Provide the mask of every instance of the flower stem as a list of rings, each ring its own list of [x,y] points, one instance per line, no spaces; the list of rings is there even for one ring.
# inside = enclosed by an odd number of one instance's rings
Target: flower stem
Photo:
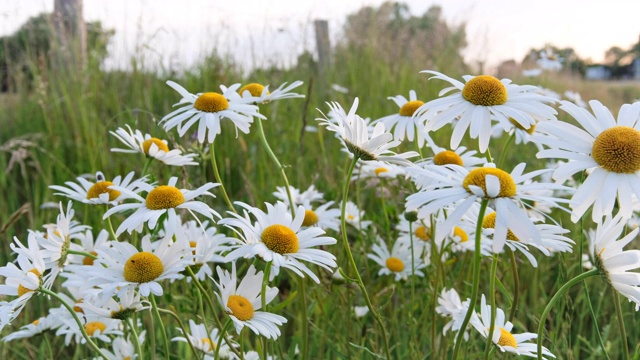
[[[166,309],[159,308],[158,311],[167,314],[171,315],[178,323],[182,331],[185,336],[185,338],[190,347],[192,352],[194,353],[194,358],[198,358],[199,353],[195,348],[191,340],[187,334],[186,328],[185,327],[181,319],[180,318],[174,311]],[[210,337],[210,334],[207,335]],[[140,357],[141,359],[144,357]],[[213,341],[212,344],[214,344]]]
[[[302,305],[301,309],[302,337],[302,348],[300,354],[301,359],[308,359],[308,329],[307,306],[306,299],[305,278],[301,277],[299,279],[299,288],[301,299]]]
[[[165,353],[165,359],[169,359],[170,358],[169,347],[169,341],[166,333],[166,329],[161,318],[155,298],[154,294],[150,294],[149,297],[153,310],[154,314],[157,319],[160,326],[160,332],[164,343]]]
[[[97,256],[83,251],[79,251],[68,249],[67,252],[69,254],[78,255],[95,259],[97,258]]]
[[[80,331],[84,338],[87,342],[102,358],[107,359],[107,357],[96,344],[95,344],[87,333],[84,326],[79,318],[77,314],[69,304],[62,298],[57,294],[41,286],[37,291],[45,294],[55,298],[62,303],[62,304],[70,313],[74,319],[78,326]]]
[[[131,318],[126,318],[126,322],[133,336],[133,341],[136,348],[136,353],[137,351],[139,359],[144,359],[144,358],[141,346],[139,341],[138,334]]]
[[[453,358],[454,360],[458,359],[458,354],[462,343],[462,339],[475,307],[477,300],[479,289],[480,277],[481,249],[482,221],[484,217],[488,203],[488,199],[483,199],[481,205],[476,226],[475,241],[474,263],[473,266],[473,282],[472,293],[470,299],[469,308],[467,311],[457,335],[454,349]]]
[[[117,237],[114,230],[111,219],[111,217],[107,217],[107,221],[109,226],[110,235],[112,236],[115,241],[117,241]],[[108,205],[106,205],[107,211],[108,209]]]
[[[266,290],[269,280],[272,263],[271,261],[268,261],[264,271],[264,273],[261,290],[261,310],[267,312],[266,297]],[[262,359],[267,359],[268,353],[268,339],[264,337],[261,337],[263,356],[262,354]],[[303,326],[307,326],[304,323]]]
[[[374,307],[358,270],[355,260],[351,251],[348,239],[346,225],[346,206],[348,195],[350,181],[353,171],[358,160],[358,157],[354,157],[349,167],[344,186],[342,203],[341,206],[341,230],[344,248],[348,258],[348,260],[355,274],[357,283],[360,288],[366,303],[369,310],[380,327],[382,335],[387,359],[391,359],[388,339],[385,327],[382,318]]]
[[[545,308],[540,318],[540,322],[538,327],[537,346],[537,352],[538,360],[542,360],[542,335],[546,319],[551,309],[564,293],[570,288],[574,285],[583,280],[592,276],[598,275],[598,269],[593,269],[589,271],[582,273],[570,280],[564,285],[559,289],[549,302]]]
[[[629,360],[629,353],[623,314],[621,305],[620,301],[620,297],[617,291],[612,286],[612,294],[614,297],[614,302],[619,328],[621,340],[622,341],[623,357],[624,360]]]
[[[214,359],[220,359],[219,354],[223,337],[225,336],[226,332],[231,324],[233,320],[229,319],[228,319],[225,324],[223,328],[221,329],[216,348],[215,355]],[[230,343],[229,346],[230,348],[234,348],[233,347]],[[267,357],[263,358],[266,359],[266,358]]]
[[[147,159],[143,168],[142,172],[141,177],[144,177],[147,173],[149,167],[153,159],[152,157],[147,156]]]
[[[489,334],[487,338],[487,342],[485,348],[485,360],[488,360],[489,358],[493,335],[495,328],[496,309],[495,298],[495,290],[496,276],[498,261],[498,254],[494,254],[492,258],[492,264],[490,278],[490,289],[489,294],[491,309],[491,320],[489,330]]]
[[[237,212],[232,203],[228,195],[223,183],[219,172],[216,158],[215,153],[215,145],[214,147],[215,142],[212,142],[209,147],[211,162],[214,174],[215,179],[220,185],[223,197],[227,205],[233,213],[237,213]]]
[[[413,222],[409,221],[410,248],[411,254],[412,274],[411,281],[411,313],[413,313],[413,307],[415,303],[415,264],[414,243],[413,230],[412,228]]]

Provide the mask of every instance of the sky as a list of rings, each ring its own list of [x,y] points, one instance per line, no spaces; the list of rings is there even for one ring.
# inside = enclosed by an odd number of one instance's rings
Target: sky
[[[143,56],[146,65],[153,66],[162,63],[165,68],[180,69],[194,64],[213,49],[231,57],[247,68],[272,64],[286,66],[293,64],[298,54],[305,50],[315,51],[313,20],[319,19],[328,20],[333,43],[337,41],[347,15],[366,5],[379,6],[384,0],[241,0],[230,1],[210,0],[99,0],[84,0],[84,16],[87,21],[101,21],[104,27],[115,29],[116,33],[110,45],[110,56],[105,64],[109,68],[126,68],[132,56]],[[404,0],[409,6],[412,14],[420,15],[433,5],[441,5],[445,19],[452,25],[466,23],[468,46],[463,55],[470,65],[483,60],[490,68],[507,59],[522,60],[530,48],[540,48],[549,43],[559,47],[573,47],[579,56],[597,62],[602,61],[606,50],[614,45],[625,49],[636,43],[640,35],[640,0],[438,0]],[[0,36],[13,33],[30,17],[44,11],[52,11],[54,0],[0,0]]]

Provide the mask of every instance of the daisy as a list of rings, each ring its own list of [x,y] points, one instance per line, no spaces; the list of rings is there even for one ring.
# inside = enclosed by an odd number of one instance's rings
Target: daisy
[[[197,349],[210,356],[213,356],[218,346],[215,342],[219,339],[219,331],[216,327],[212,329],[208,334],[204,324],[196,324],[193,320],[189,319],[189,327],[190,333],[185,334],[181,328],[176,329],[184,336],[175,337],[170,340],[172,341],[189,342]],[[237,359],[237,357],[230,349],[229,345],[225,342],[223,342],[219,351],[220,358],[229,359]],[[239,345],[235,343],[231,343],[234,347],[238,347]]]
[[[172,81],[166,81],[168,85],[178,92],[183,98],[173,106],[181,106],[162,118],[160,124],[164,123],[164,129],[168,131],[176,127],[180,136],[184,135],[189,128],[198,122],[197,139],[202,144],[206,136],[208,143],[213,143],[216,136],[221,133],[221,120],[228,119],[234,124],[237,138],[238,130],[247,134],[254,117],[266,118],[258,113],[258,106],[249,104],[253,100],[249,98],[244,99],[236,92],[241,84],[235,84],[228,88],[221,86],[222,94],[215,92],[209,92],[194,94],[189,93],[186,89]]]
[[[341,210],[337,208],[332,208],[335,202],[333,200],[316,207],[309,207],[305,206],[305,217],[302,223],[303,228],[313,226],[318,227],[324,230],[329,230],[338,231],[340,227],[340,220]]]
[[[401,95],[394,97],[388,97],[388,99],[393,101],[400,108],[397,114],[386,116],[374,121],[373,124],[380,122],[384,124],[386,129],[390,131],[395,127],[393,134],[394,140],[401,141],[407,140],[412,142],[416,138],[416,144],[420,147],[424,146],[425,140],[428,136],[424,128],[424,120],[414,116],[417,109],[424,105],[424,102],[417,99],[415,90],[410,90],[408,99]]]
[[[115,205],[127,197],[119,191],[109,188],[113,186],[123,187],[132,192],[137,192],[137,190],[142,183],[146,183],[147,177],[145,177],[132,181],[135,173],[133,171],[123,178],[119,175],[115,177],[111,182],[107,180],[102,172],[96,172],[95,176],[96,182],[93,183],[80,176],[76,179],[78,183],[70,182],[65,182],[66,186],[52,185],[48,187],[59,192],[53,194],[69,197],[67,198],[87,204],[108,204]]]
[[[255,267],[252,264],[238,286],[237,282],[236,267],[234,261],[231,273],[219,267],[217,269],[219,279],[219,283],[215,283],[220,291],[216,295],[220,303],[233,322],[238,335],[245,325],[255,333],[270,339],[276,339],[281,333],[278,327],[288,321],[282,316],[263,311],[258,311],[261,307],[261,292],[264,273],[261,271],[256,273]],[[269,304],[276,296],[278,292],[278,288],[265,286],[265,304]]]
[[[99,232],[97,237],[94,239],[93,233],[91,229],[87,229],[84,233],[81,233],[78,237],[81,243],[80,246],[80,251],[82,251],[93,255],[97,255],[95,249],[101,247],[109,241],[109,232],[103,229]],[[75,256],[70,259],[70,263],[77,264],[92,265],[94,258],[87,256],[83,257]]]
[[[296,207],[300,205],[306,206],[310,206],[311,203],[323,200],[323,194],[316,189],[314,185],[310,185],[308,189],[303,192],[293,186],[289,186],[289,190],[291,194],[292,200]],[[289,203],[289,198],[285,187],[278,186],[273,194],[279,201],[284,202],[288,206],[292,206]]]
[[[356,98],[348,114],[346,114],[340,105],[334,102],[328,104],[332,111],[337,115],[334,122],[328,118],[318,118],[322,125],[326,126],[328,130],[333,131],[339,134],[346,148],[357,158],[366,161],[377,160],[408,166],[412,163],[407,159],[412,157],[419,156],[417,152],[413,151],[397,154],[389,149],[399,145],[401,141],[393,140],[393,135],[386,131],[384,124],[380,122],[375,125],[371,134],[370,134],[365,120],[355,113],[358,106],[358,98]]]
[[[381,266],[378,275],[395,275],[395,281],[405,280],[413,274],[422,278],[425,275],[419,270],[425,267],[420,258],[421,247],[414,247],[414,262],[412,271],[412,259],[411,248],[403,242],[396,241],[390,253],[387,246],[388,245],[378,236],[377,243],[372,246],[373,253],[366,256],[371,259]]]
[[[111,152],[132,153],[141,153],[148,157],[153,158],[171,166],[199,165],[195,160],[196,154],[188,154],[182,155],[182,151],[177,149],[169,150],[167,141],[156,138],[148,134],[143,135],[138,129],[134,131],[126,124],[128,131],[122,128],[118,128],[115,132],[111,131],[109,132],[129,148],[128,149],[112,148]]]
[[[564,92],[564,97],[578,106],[583,108],[587,108],[588,104],[584,101],[579,93],[569,90],[568,90]]]
[[[150,241],[150,235],[142,237],[142,251],[138,251],[133,245],[125,242],[111,242],[97,250],[97,258],[92,266],[84,266],[83,270],[87,283],[97,287],[91,293],[101,294],[103,301],[117,293],[120,298],[125,298],[128,291],[132,288],[137,289],[142,296],[148,297],[150,293],[159,296],[163,295],[163,289],[159,282],[162,280],[179,278],[179,273],[192,263],[193,256],[186,240],[180,237],[174,243],[173,236],[165,236],[154,249]]]
[[[449,164],[455,164],[470,169],[486,163],[486,157],[477,157],[478,151],[469,149],[463,146],[460,146],[452,150],[439,146],[432,140],[428,137],[427,141],[429,146],[433,152],[434,156],[417,162],[416,165],[421,166],[431,164],[441,166]]]
[[[265,86],[258,83],[251,83],[244,86],[238,91],[241,95],[243,99],[251,99],[251,103],[260,104],[265,104],[271,101],[290,98],[304,98],[304,95],[290,92],[290,91],[304,83],[301,81],[295,81],[287,86],[286,82],[272,92],[269,91],[269,85]]]
[[[359,162],[353,172],[352,181],[360,179],[380,179],[384,178],[389,179],[394,179],[400,176],[404,176],[405,172],[403,167],[381,161],[369,161],[365,162]]]
[[[111,336],[123,336],[122,325],[122,321],[114,319],[109,319],[85,315],[80,318],[83,327],[89,337],[98,339],[107,343],[111,342]],[[73,339],[77,344],[85,344],[86,340],[83,335],[75,319],[69,316],[64,318],[62,326],[55,332],[57,336],[65,335],[65,345],[69,346]]]
[[[117,337],[112,341],[112,346],[113,354],[110,350],[102,349],[100,350],[107,356],[107,360],[132,360],[138,358],[138,354],[136,354],[135,348],[133,343],[130,339],[130,337],[125,339],[124,337]],[[141,345],[144,341],[145,333],[143,330],[138,338],[138,341]],[[95,358],[92,360],[99,360],[99,358]]]
[[[18,339],[30,338],[34,336],[42,333],[48,330],[52,330],[52,322],[49,317],[40,317],[31,323],[23,326],[19,330],[12,333],[2,339],[2,341],[6,342]]]
[[[451,211],[445,221],[439,224],[436,230],[436,241],[443,239],[458,223],[463,216],[476,201],[483,199],[489,200],[490,205],[497,211],[496,226],[493,242],[493,252],[500,252],[506,240],[508,226],[517,237],[540,241],[540,235],[524,209],[524,200],[535,201],[545,201],[555,206],[566,200],[538,195],[530,191],[546,188],[565,188],[561,185],[544,183],[527,183],[525,182],[547,171],[546,169],[523,174],[525,163],[518,164],[511,173],[495,168],[495,164],[489,163],[483,167],[469,170],[457,165],[435,166],[430,166],[423,168],[408,168],[407,171],[418,177],[425,176],[437,179],[407,198],[406,207],[407,211],[419,210],[418,216],[424,218],[442,209],[451,207]]]
[[[38,246],[35,234],[31,233],[28,236],[28,247],[26,247],[16,238],[14,238],[15,244],[11,244],[12,250],[18,254],[17,259],[17,266],[10,262],[6,266],[0,267],[0,276],[5,277],[4,284],[0,285],[0,295],[18,297],[8,302],[4,301],[0,302],[0,330],[13,321],[20,313],[26,304],[37,291],[42,284],[45,270],[45,262],[41,251]]]
[[[537,93],[535,86],[522,86],[511,84],[511,80],[506,79],[500,80],[488,75],[472,76],[468,75],[464,76],[465,84],[438,72],[425,70],[421,72],[435,75],[430,79],[439,79],[449,82],[452,86],[444,89],[440,92],[440,96],[453,91],[454,93],[445,97],[429,101],[418,109],[416,115],[420,120],[425,121],[427,131],[435,131],[452,122],[459,117],[460,119],[455,125],[451,139],[450,147],[454,149],[458,147],[468,127],[471,139],[479,138],[479,150],[484,153],[488,148],[491,132],[491,122],[495,120],[508,127],[510,118],[527,130],[538,121],[554,120],[557,111],[545,103],[554,103],[555,100]]]
[[[214,216],[221,217],[218,213],[203,202],[192,200],[201,195],[215,196],[207,190],[221,185],[217,183],[207,183],[200,187],[194,190],[179,189],[175,186],[177,182],[177,177],[172,177],[166,185],[159,186],[155,187],[148,184],[141,184],[140,189],[147,192],[146,199],[139,195],[124,188],[114,186],[112,188],[127,194],[132,199],[139,202],[120,204],[110,209],[104,214],[103,219],[105,219],[114,213],[118,213],[133,209],[137,210],[120,224],[116,232],[117,237],[126,230],[129,234],[134,230],[141,232],[143,227],[144,223],[148,222],[148,227],[153,230],[161,216],[167,213],[169,222],[173,224],[179,224],[179,219],[175,209],[185,209],[190,212],[194,211],[203,215],[210,219]]]
[[[454,288],[449,290],[443,288],[438,298],[438,305],[435,310],[440,316],[447,318],[451,318],[449,322],[443,327],[443,336],[450,330],[457,332],[460,329],[469,307],[470,300],[468,299],[462,302],[458,294]],[[464,339],[468,340],[469,335],[468,330],[465,330]]]
[[[111,297],[104,299],[100,297],[92,297],[84,298],[81,302],[77,302],[76,307],[80,309],[82,313],[86,315],[100,318],[124,320],[130,317],[135,313],[147,309],[151,306],[148,301],[141,300],[140,294],[135,292],[135,289],[131,287],[124,291],[119,293],[118,301]]]
[[[623,250],[624,247],[634,240],[640,230],[636,228],[621,238],[623,232],[626,224],[624,216],[619,213],[614,217],[608,215],[604,217],[604,221],[597,221],[597,226],[595,232],[591,231],[589,234],[590,251],[593,258],[593,263],[600,271],[606,282],[612,286],[618,292],[626,297],[631,301],[636,303],[636,311],[640,310],[640,273],[631,271],[640,268],[640,250]]]
[[[356,204],[350,201],[347,201],[345,213],[346,223],[354,227],[359,230],[366,230],[372,223],[372,221],[364,220],[362,219],[364,215],[364,211],[361,211]]]
[[[506,321],[505,312],[501,309],[496,307],[496,312],[494,324],[494,331],[491,335],[492,342],[503,352],[508,352],[523,356],[534,357],[538,357],[537,348],[537,344],[528,341],[537,338],[537,334],[527,332],[519,334],[512,334],[513,325],[510,321]],[[491,317],[492,307],[486,304],[486,300],[483,293],[481,300],[481,316],[474,312],[472,315],[470,322],[479,333],[487,339],[491,326]],[[545,356],[556,358],[546,347],[542,347],[542,359],[547,359]]]
[[[570,160],[566,163],[558,166],[553,175],[554,180],[561,183],[576,173],[585,170],[590,171],[584,182],[579,186],[571,199],[572,221],[577,222],[591,206],[592,208],[592,219],[597,222],[604,216],[612,213],[617,198],[620,213],[628,219],[632,213],[632,193],[640,197],[640,103],[626,104],[621,107],[616,121],[609,110],[598,101],[593,100],[589,103],[595,116],[574,104],[563,100],[561,109],[565,110],[580,124],[583,129],[566,122],[554,121],[540,124],[538,131],[544,135],[538,140],[549,148],[538,153],[537,158],[557,158]]]
[[[303,206],[297,207],[294,218],[284,203],[278,202],[274,205],[266,203],[267,209],[266,213],[259,209],[240,202],[235,203],[244,208],[244,217],[231,212],[232,218],[221,219],[219,223],[228,227],[238,234],[239,239],[229,238],[236,244],[234,249],[225,258],[226,262],[242,257],[248,258],[258,256],[272,264],[272,278],[278,275],[280,267],[289,269],[301,277],[307,274],[318,284],[319,279],[301,260],[320,266],[330,271],[336,267],[335,256],[326,251],[312,248],[316,246],[331,245],[337,242],[334,238],[326,236],[324,230],[318,227],[309,227],[301,229],[306,213]],[[249,214],[256,218],[256,222],[252,221]]]

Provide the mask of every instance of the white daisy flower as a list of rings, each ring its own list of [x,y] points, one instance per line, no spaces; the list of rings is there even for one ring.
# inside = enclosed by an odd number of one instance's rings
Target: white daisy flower
[[[326,203],[315,207],[305,206],[305,217],[302,223],[302,227],[316,226],[326,231],[327,230],[339,231],[341,210],[337,208],[331,208],[335,203],[333,200]]]
[[[183,98],[173,106],[181,106],[161,119],[160,124],[164,123],[163,127],[167,132],[177,126],[179,135],[183,136],[189,128],[198,122],[197,139],[202,144],[206,136],[208,143],[213,143],[216,136],[221,133],[221,120],[228,119],[233,123],[237,134],[238,130],[247,134],[254,117],[266,118],[258,113],[258,106],[249,104],[252,100],[248,98],[244,99],[236,92],[241,84],[235,84],[228,88],[221,86],[222,94],[215,92],[209,92],[194,94],[189,93],[186,89],[172,81],[166,81],[168,85],[178,92]]]
[[[469,307],[470,300],[468,299],[462,302],[458,294],[454,288],[449,290],[443,288],[438,298],[438,305],[435,310],[440,316],[447,318],[451,318],[449,322],[443,327],[443,336],[450,330],[458,333],[460,329]],[[469,335],[468,330],[465,330],[464,339],[468,340]]]
[[[537,334],[528,332],[517,334],[512,334],[513,325],[510,321],[506,321],[505,312],[501,309],[496,307],[496,314],[494,324],[494,331],[491,335],[492,342],[503,352],[508,352],[523,356],[534,357],[538,357],[537,348],[537,344],[528,341],[537,338]],[[489,337],[489,333],[491,325],[491,315],[492,307],[486,304],[486,300],[483,293],[481,300],[481,317],[478,317],[477,313],[473,313],[470,322],[479,333],[486,338]],[[542,347],[542,359],[548,359],[544,356],[556,358],[546,347]]]
[[[289,186],[289,190],[291,194],[292,200],[296,207],[300,205],[306,206],[310,206],[311,203],[323,200],[323,194],[316,189],[314,185],[310,185],[308,189],[301,193],[300,190],[292,186]],[[288,195],[285,187],[278,186],[273,194],[279,201],[283,202],[290,207]]]
[[[389,131],[395,128],[393,135],[394,140],[401,141],[407,140],[413,142],[415,137],[418,146],[421,147],[425,144],[425,138],[428,136],[424,128],[424,121],[418,117],[414,117],[415,111],[425,103],[417,99],[416,91],[410,90],[408,99],[401,95],[387,98],[391,100],[400,108],[398,113],[383,117],[373,122],[374,126],[377,122],[382,122]]]
[[[113,186],[112,188],[127,194],[132,199],[139,202],[133,203],[126,203],[117,205],[106,212],[102,218],[105,219],[113,214],[135,209],[137,210],[120,224],[116,232],[117,237],[126,230],[129,234],[134,230],[141,232],[144,224],[148,222],[148,228],[154,229],[160,217],[166,213],[168,221],[172,224],[179,224],[179,218],[175,209],[184,209],[190,212],[194,211],[203,215],[210,219],[214,216],[221,217],[218,213],[203,202],[192,200],[199,196],[204,195],[216,197],[207,190],[221,185],[217,183],[207,183],[200,187],[194,190],[179,189],[175,186],[178,178],[173,176],[166,185],[159,186],[155,187],[148,184],[141,184],[140,189],[147,192],[146,199],[139,195],[124,188]]]
[[[371,178],[378,179],[384,178],[389,179],[394,179],[400,176],[404,176],[405,172],[403,167],[381,161],[369,161],[365,162],[359,162],[354,169],[352,178],[350,179],[353,181],[360,179],[367,179]]]
[[[640,310],[640,273],[629,270],[640,269],[640,250],[623,250],[625,246],[635,239],[640,229],[636,228],[621,238],[626,224],[624,216],[619,213],[614,218],[609,215],[604,217],[604,221],[597,221],[597,227],[594,233],[592,230],[589,234],[590,251],[593,257],[593,262],[608,283],[618,292],[636,304],[636,311]]]
[[[527,174],[523,174],[526,163],[518,164],[510,174],[500,169],[496,168],[490,163],[481,168],[469,170],[457,165],[435,166],[428,166],[423,169],[419,168],[408,168],[407,171],[418,177],[422,176],[431,177],[437,180],[422,188],[418,192],[407,197],[406,207],[407,211],[419,210],[418,217],[425,218],[441,209],[456,205],[445,221],[439,224],[436,230],[436,241],[442,240],[454,227],[475,202],[486,198],[497,212],[496,224],[496,230],[493,241],[493,252],[500,252],[506,240],[508,226],[518,238],[540,241],[540,235],[524,209],[525,205],[522,200],[537,201],[545,201],[555,206],[559,203],[567,200],[537,195],[531,191],[544,188],[565,188],[561,185],[544,183],[525,183],[529,180],[543,173],[548,170],[539,170]]]
[[[381,268],[377,275],[395,275],[395,281],[404,280],[412,276],[412,272],[417,276],[422,277],[425,275],[419,270],[425,267],[420,256],[421,247],[414,247],[414,255],[413,272],[412,269],[412,259],[411,248],[403,242],[399,241],[395,242],[390,253],[387,246],[388,245],[378,236],[377,243],[372,246],[373,254],[368,254],[367,257],[375,261]]]
[[[191,250],[186,240],[180,237],[174,243],[173,236],[165,236],[154,249],[150,241],[150,235],[142,237],[142,251],[138,251],[133,245],[125,242],[111,242],[97,250],[97,258],[92,266],[84,266],[83,271],[88,283],[96,287],[92,292],[101,295],[104,300],[116,294],[122,299],[130,288],[136,288],[142,296],[147,296],[151,293],[159,296],[163,295],[163,289],[159,282],[166,279],[175,279],[180,277],[179,273],[192,263],[193,257]]]
[[[133,131],[127,124],[128,131],[123,128],[118,128],[115,132],[111,131],[109,132],[129,148],[125,149],[115,148],[110,149],[112,152],[131,153],[140,153],[160,161],[168,165],[174,166],[199,165],[194,159],[198,154],[187,154],[183,155],[181,150],[177,149],[169,150],[168,142],[151,136],[150,134],[143,135],[140,130]]]
[[[208,334],[204,324],[196,324],[193,320],[189,319],[189,327],[190,333],[185,334],[181,328],[176,329],[184,336],[174,337],[170,341],[190,342],[196,349],[201,351],[207,355],[213,356],[219,345],[214,342],[218,341],[219,335],[219,330],[216,328],[212,328]],[[225,359],[236,359],[238,358],[231,350],[229,346],[226,342],[223,342],[219,351],[220,358]],[[231,343],[234,347],[238,347],[239,345],[235,343]]]
[[[322,125],[326,126],[328,130],[333,131],[339,134],[346,148],[355,156],[359,159],[366,161],[375,160],[383,161],[405,166],[412,165],[408,159],[419,155],[414,151],[397,154],[389,149],[399,145],[401,141],[393,140],[393,135],[386,131],[384,123],[377,123],[370,135],[366,121],[355,113],[358,106],[358,97],[347,115],[337,102],[327,104],[335,114],[340,114],[334,119],[338,121],[336,123],[328,118],[318,118]]]
[[[31,323],[23,326],[19,330],[12,333],[3,338],[2,341],[7,342],[18,339],[30,338],[34,336],[42,333],[48,330],[52,330],[52,323],[49,317],[40,317]]]
[[[107,360],[133,360],[138,358],[138,354],[136,352],[135,347],[129,336],[128,338],[120,337],[115,338],[112,343],[112,348],[113,352],[105,349],[100,350],[107,356]],[[138,341],[141,345],[144,341],[145,337],[145,331],[142,331],[138,337]],[[95,358],[92,360],[99,360],[102,358]]]
[[[87,315],[80,317],[83,327],[89,337],[98,339],[105,342],[110,343],[112,336],[123,336],[122,325],[122,321],[114,319],[109,319],[100,317],[86,316]],[[86,340],[83,335],[76,321],[73,317],[64,317],[62,326],[56,331],[56,335],[60,336],[65,335],[65,345],[69,346],[72,340],[77,344],[85,344]]]
[[[119,175],[115,177],[111,182],[107,180],[102,172],[98,172],[94,175],[97,182],[93,183],[82,177],[77,178],[78,183],[67,181],[65,186],[52,185],[48,187],[59,192],[53,194],[65,196],[73,200],[88,204],[108,204],[115,205],[127,197],[119,191],[109,188],[112,186],[116,186],[125,188],[132,192],[136,192],[141,183],[146,183],[148,177],[132,180],[135,174],[132,170],[127,176],[123,178]]]
[[[570,160],[566,163],[558,166],[552,176],[556,181],[563,182],[574,174],[584,170],[591,171],[584,182],[577,189],[571,200],[572,221],[576,222],[592,206],[592,221],[598,221],[604,216],[612,213],[617,198],[620,211],[627,219],[632,215],[632,193],[640,197],[640,103],[626,104],[621,107],[616,121],[609,110],[598,101],[592,100],[590,104],[595,116],[586,110],[566,101],[562,101],[561,109],[566,110],[585,130],[566,122],[556,121],[541,123],[537,130],[544,135],[538,141],[551,148],[537,153],[537,158],[557,158]]]
[[[108,231],[103,229],[99,232],[97,237],[94,239],[93,233],[91,229],[89,229],[82,233],[77,236],[81,243],[80,246],[80,251],[82,251],[93,255],[97,255],[95,249],[101,247],[109,241],[109,235]],[[86,256],[86,257],[75,256],[70,258],[69,263],[75,264],[92,265],[94,259],[91,257]]]
[[[345,213],[346,223],[354,227],[359,230],[363,231],[368,229],[368,228],[373,222],[368,220],[363,220],[364,215],[364,211],[361,211],[356,204],[350,201],[347,201]]]
[[[266,203],[267,213],[241,202],[235,202],[245,209],[243,217],[234,213],[230,213],[234,218],[221,219],[219,223],[232,229],[239,235],[239,239],[231,239],[236,243],[235,248],[225,257],[225,261],[232,261],[241,257],[249,258],[257,255],[267,262],[272,262],[271,279],[277,276],[281,267],[289,269],[301,277],[308,275],[318,284],[319,279],[301,260],[320,266],[330,271],[336,267],[335,256],[326,251],[312,248],[316,246],[331,245],[337,242],[334,238],[326,236],[324,230],[318,227],[301,228],[305,217],[305,210],[303,206],[298,207],[293,218],[284,203],[279,202],[274,205]],[[251,219],[249,213],[256,219],[255,224]]]
[[[240,88],[239,93],[245,99],[250,99],[251,103],[260,104],[264,104],[276,100],[291,98],[304,98],[304,95],[290,92],[290,91],[304,83],[301,81],[295,81],[287,86],[286,82],[272,92],[269,91],[269,85],[265,86],[258,83],[250,83]]]
[[[85,298],[76,304],[77,308],[82,309],[82,313],[88,316],[111,319],[125,320],[133,315],[133,314],[150,308],[150,302],[140,299],[140,294],[136,292],[134,288],[131,287],[122,292],[119,292],[119,296],[118,300],[111,297],[105,299],[101,297],[93,296]]]
[[[557,113],[555,109],[546,104],[556,102],[553,98],[546,97],[536,92],[536,86],[523,86],[511,84],[511,80],[505,79],[499,80],[492,76],[487,75],[473,76],[468,75],[464,76],[465,84],[438,72],[425,70],[421,72],[435,75],[429,79],[439,79],[449,82],[452,86],[444,89],[440,92],[440,96],[455,90],[453,94],[427,102],[417,110],[417,116],[425,122],[427,131],[435,131],[452,122],[459,117],[459,121],[455,125],[451,138],[450,146],[453,150],[458,147],[468,127],[471,139],[479,138],[479,150],[484,153],[488,148],[491,132],[491,124],[494,119],[508,127],[510,117],[526,130],[539,121],[554,120]]]
[[[258,311],[261,307],[261,293],[264,274],[262,271],[256,273],[255,267],[251,264],[246,274],[238,286],[236,272],[235,261],[232,265],[232,272],[230,273],[220,267],[217,268],[219,279],[218,287],[219,291],[216,295],[220,303],[233,322],[238,335],[245,325],[255,333],[270,339],[276,339],[281,333],[278,327],[288,321],[282,316],[263,311]],[[266,286],[265,304],[269,304],[276,296],[279,288]]]
[[[584,101],[579,93],[569,90],[568,90],[564,92],[564,97],[578,106],[583,108],[587,108],[588,104]]]
[[[465,168],[470,169],[486,163],[487,161],[484,156],[478,158],[478,151],[469,149],[463,146],[460,146],[452,150],[439,146],[431,139],[427,137],[428,144],[433,152],[434,156],[416,162],[416,165],[421,166],[432,164],[442,166],[449,164],[453,164],[465,167]]]

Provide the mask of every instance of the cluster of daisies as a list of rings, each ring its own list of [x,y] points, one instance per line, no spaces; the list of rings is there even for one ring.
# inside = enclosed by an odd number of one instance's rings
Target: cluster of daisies
[[[161,320],[160,312],[176,315],[163,300],[168,287],[185,283],[207,301],[213,316],[189,314],[188,329],[181,324],[170,341],[186,342],[199,358],[252,358],[256,353],[243,354],[242,340],[225,332],[232,323],[239,336],[245,327],[263,339],[277,339],[287,318],[268,309],[273,300],[285,301],[276,284],[283,271],[318,283],[359,271],[355,263],[350,271],[339,271],[332,246],[341,233],[348,254],[350,240],[367,238],[369,248],[356,256],[376,263],[377,278],[412,284],[463,256],[498,258],[508,252],[518,254],[534,267],[546,256],[574,251],[575,241],[554,217],[556,212],[568,212],[575,223],[590,213],[593,222],[588,259],[617,292],[640,306],[640,274],[631,271],[640,267],[640,250],[623,250],[639,231],[624,232],[640,208],[640,103],[622,105],[616,120],[599,101],[590,101],[591,110],[562,100],[559,105],[579,126],[557,119],[557,100],[534,86],[518,85],[486,75],[463,77],[463,82],[434,71],[424,72],[449,83],[436,100],[419,101],[415,91],[389,98],[400,108],[395,114],[372,120],[358,116],[358,98],[347,111],[339,103],[329,103],[329,112],[317,121],[327,130],[334,132],[351,164],[346,174],[343,200],[327,199],[313,184],[304,191],[285,182],[273,194],[275,201],[262,207],[237,200],[226,209],[218,199],[225,186],[209,181],[196,188],[187,175],[156,181],[147,172],[154,160],[173,167],[198,166],[208,151],[212,158],[215,139],[227,128],[248,134],[254,122],[267,120],[259,109],[272,101],[303,97],[291,91],[302,83],[285,84],[272,91],[259,84],[220,86],[220,92],[191,93],[175,82],[166,82],[181,96],[174,111],[161,118],[160,128],[197,140],[200,153],[186,153],[184,147],[128,127],[109,132],[124,145],[113,152],[141,154],[142,172],[108,177],[101,172],[51,187],[56,194],[72,199],[65,207],[61,202],[56,222],[29,232],[26,244],[16,237],[12,246],[16,259],[0,269],[5,281],[0,290],[11,301],[0,301],[0,329],[13,322],[34,295],[55,297],[60,306],[4,338],[5,342],[49,331],[64,337],[66,345],[89,343],[100,356],[112,359],[144,358],[157,350],[148,345],[146,327],[151,319]],[[477,293],[477,289],[452,289],[453,280],[438,285],[442,290],[435,311],[450,321],[441,330],[458,332],[457,342],[449,341],[451,347],[473,340],[467,324],[501,351],[545,359],[554,356],[549,349],[531,344],[537,333],[513,333],[513,319],[483,294],[478,313],[473,295],[462,302],[458,293]],[[545,168],[525,172],[526,162],[505,168],[504,153],[512,151],[511,137],[517,145],[536,144],[539,159],[551,159]],[[385,205],[367,212],[348,197],[349,184],[363,182],[376,192],[376,197],[402,210],[389,214]],[[102,211],[104,229],[91,227],[73,218],[76,203]],[[449,144],[436,144],[434,133],[444,128],[451,131]],[[353,304],[357,317],[377,313],[369,301],[366,309]],[[478,140],[477,151],[460,145],[466,137]],[[399,152],[396,147],[419,150]],[[495,140],[506,133],[510,140]],[[494,147],[506,145],[499,153]]]

